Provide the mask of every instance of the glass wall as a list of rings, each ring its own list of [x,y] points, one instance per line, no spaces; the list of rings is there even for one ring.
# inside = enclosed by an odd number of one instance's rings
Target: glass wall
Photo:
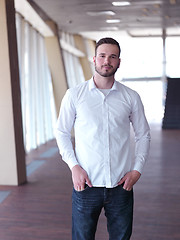
[[[119,70],[116,75],[116,78],[120,80],[122,79],[131,78],[154,78],[161,77],[162,75],[162,71],[163,51],[163,47],[162,38],[154,38],[156,37],[150,38],[151,37],[145,38],[120,37],[119,41],[121,48],[121,65]]]
[[[168,77],[177,78],[179,78],[180,76],[180,62],[179,58],[180,54],[180,37],[167,37],[166,42],[166,57],[167,61],[166,66],[166,72]]]
[[[78,55],[76,55],[76,51],[75,50],[73,54],[73,49],[75,49],[75,45],[73,35],[66,33],[63,32],[61,35],[61,40],[63,40],[66,44],[70,46],[69,49],[71,49],[71,51],[68,51],[68,48],[64,49],[62,45],[62,50],[64,62],[66,74],[68,86],[69,88],[72,87],[76,86],[77,84],[82,82],[85,81],[82,68],[80,63],[79,60]]]
[[[51,75],[49,70],[48,65],[44,40],[43,36],[38,32],[26,21],[17,13],[16,15],[17,37],[20,74],[21,97],[22,107],[23,130],[24,136],[24,143],[26,151],[33,149],[51,139],[54,138],[54,134],[53,127],[55,124],[56,118],[54,100],[53,94],[52,87]]]

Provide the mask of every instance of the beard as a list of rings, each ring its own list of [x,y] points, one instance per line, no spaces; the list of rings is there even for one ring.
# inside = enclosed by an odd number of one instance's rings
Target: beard
[[[95,71],[100,75],[103,77],[109,77],[114,75],[119,67],[118,65],[116,68],[114,68],[110,65],[102,65],[102,66],[98,68],[96,64],[95,65]],[[103,66],[104,68],[106,66],[112,68],[108,70],[103,70]]]

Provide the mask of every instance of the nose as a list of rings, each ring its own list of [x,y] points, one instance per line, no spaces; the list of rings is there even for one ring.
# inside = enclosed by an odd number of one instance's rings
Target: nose
[[[106,56],[104,60],[105,64],[109,64],[110,63],[110,59],[107,55],[107,58]]]

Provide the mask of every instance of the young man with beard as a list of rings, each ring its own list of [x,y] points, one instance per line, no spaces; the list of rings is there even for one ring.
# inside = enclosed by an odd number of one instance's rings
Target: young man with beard
[[[133,208],[133,185],[137,182],[140,177],[149,152],[150,134],[149,126],[145,117],[142,103],[138,94],[134,91],[118,82],[114,79],[114,75],[120,65],[120,54],[121,50],[117,41],[111,38],[103,38],[96,43],[95,56],[93,59],[95,67],[95,74],[90,80],[80,84],[74,88],[67,90],[62,102],[59,117],[57,123],[57,142],[63,159],[68,165],[72,172],[73,187],[72,202],[72,240],[94,240],[98,219],[102,209],[104,208],[110,240],[129,240],[132,232]],[[132,123],[135,135],[136,146],[134,159],[131,158],[130,147],[130,123]],[[71,141],[71,130],[74,126],[75,138],[75,148],[74,150]]]

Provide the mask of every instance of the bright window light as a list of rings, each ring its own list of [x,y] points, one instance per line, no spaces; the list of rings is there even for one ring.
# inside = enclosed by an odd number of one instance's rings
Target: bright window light
[[[115,6],[126,6],[130,5],[130,2],[126,1],[118,1],[116,2],[112,2],[112,5]]]
[[[115,12],[111,11],[107,11],[109,10],[105,11],[90,11],[86,13],[90,16],[96,16],[107,15],[111,16],[115,15]]]
[[[105,21],[108,23],[119,23],[120,21],[120,19],[109,19]]]

